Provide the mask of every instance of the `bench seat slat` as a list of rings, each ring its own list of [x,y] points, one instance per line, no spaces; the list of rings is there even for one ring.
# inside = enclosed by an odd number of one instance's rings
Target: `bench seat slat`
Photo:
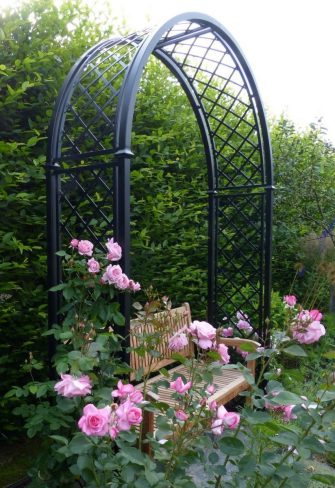
[[[217,391],[207,399],[210,401],[214,400],[219,404],[227,403],[231,399],[238,395],[242,391],[246,390],[249,386],[242,373],[237,370],[225,370],[220,374],[214,375],[213,382],[216,385]],[[159,400],[169,404],[170,406],[174,406],[176,402],[172,397],[174,390],[170,388],[158,387],[158,394]],[[188,380],[190,379],[187,368],[183,365],[180,365],[170,370],[169,369],[170,377],[174,374],[183,375]],[[151,378],[147,381],[147,390],[150,391],[150,386],[162,380],[166,380],[165,376],[159,375],[157,377]],[[139,383],[136,388],[143,391],[143,383]],[[204,388],[205,382],[201,382],[199,386]]]

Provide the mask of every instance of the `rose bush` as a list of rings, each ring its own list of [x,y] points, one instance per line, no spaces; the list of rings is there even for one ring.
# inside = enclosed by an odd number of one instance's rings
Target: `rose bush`
[[[142,342],[136,353],[160,357],[159,345],[163,339],[188,371],[186,376],[173,374],[163,368],[160,386],[173,389],[173,407],[146,394],[148,376],[137,370],[136,379],[145,383],[141,392],[125,379],[131,369],[122,360],[123,337],[118,332],[124,323],[116,298],[118,293],[136,291],[141,285],[125,275],[118,264],[108,264],[122,256],[122,250],[112,238],[106,242],[106,256],[84,240],[73,239],[70,244],[71,254],[62,251],[65,282],[52,289],[63,294],[64,301],[60,314],[60,323],[48,331],[59,341],[53,363],[61,379],[45,383],[29,382],[24,388],[14,388],[9,394],[24,397],[34,396],[36,400],[20,407],[15,412],[24,416],[29,437],[37,435],[45,438],[45,446],[35,468],[31,470],[32,487],[84,486],[89,487],[141,487],[175,488],[200,486],[193,474],[193,466],[202,467],[206,481],[201,481],[201,486],[248,488],[303,487],[313,478],[333,487],[334,477],[309,472],[305,463],[312,455],[335,451],[334,410],[335,391],[332,384],[324,383],[311,399],[291,392],[279,380],[278,358],[281,354],[299,357],[307,356],[310,347],[325,334],[321,313],[316,310],[305,311],[291,298],[282,300],[286,318],[282,331],[271,331],[271,339],[256,351],[252,351],[247,343],[240,345],[240,352],[247,360],[258,359],[259,370],[256,380],[242,363],[230,364],[230,350],[218,341],[218,335],[248,337],[254,332],[247,313],[239,311],[235,323],[219,330],[204,321],[196,321],[172,335],[152,317],[159,310],[168,310],[171,305],[166,296],[161,300],[149,289],[148,302],[142,307],[136,302],[137,318],[150,326],[141,337]],[[216,391],[214,375],[229,369],[240,369],[251,388],[241,395],[248,398],[247,406],[237,409],[217,404],[211,397]],[[156,413],[156,428],[154,434],[143,435],[143,419],[148,411]],[[196,344],[198,351],[196,357],[187,359],[178,353],[190,340]],[[305,351],[298,343],[307,345]]]

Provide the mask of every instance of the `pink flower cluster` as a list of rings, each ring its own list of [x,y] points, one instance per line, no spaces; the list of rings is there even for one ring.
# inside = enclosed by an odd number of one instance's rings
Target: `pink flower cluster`
[[[92,384],[90,378],[87,376],[76,377],[69,374],[65,374],[61,373],[61,381],[57,382],[54,387],[55,391],[60,395],[69,398],[80,396],[85,396],[91,393]]]
[[[325,327],[321,323],[322,315],[319,310],[314,309],[309,311],[308,310],[304,310],[298,313],[295,318],[292,325],[291,329],[292,337],[300,343],[303,344],[311,344],[318,341],[326,332]]]
[[[124,291],[126,290],[136,292],[141,289],[140,283],[136,282],[128,277],[122,270],[119,265],[108,265],[101,278],[101,282],[114,285],[118,289]],[[88,272],[95,274],[99,273],[101,268],[100,263],[92,257],[94,246],[92,242],[85,240],[72,239],[70,245],[73,249],[77,249],[79,254],[92,258],[87,261]],[[119,261],[122,256],[122,247],[112,238],[107,240],[106,246],[108,251],[107,258],[110,261]]]
[[[129,384],[124,385],[120,380],[117,385],[117,389],[112,392],[112,398],[119,398],[120,404],[115,404],[101,408],[98,408],[91,404],[86,405],[83,410],[83,415],[77,423],[81,431],[90,436],[104,436],[109,433],[111,438],[115,439],[121,431],[129,431],[133,425],[138,425],[143,421],[142,410],[136,405],[144,400],[142,393]]]
[[[189,331],[192,336],[196,338],[196,341],[200,348],[204,349],[208,349],[212,348],[216,338],[216,329],[210,324],[204,321],[194,321],[190,324]]]
[[[120,290],[129,290],[135,292],[140,290],[141,288],[140,284],[131,279],[129,279],[127,275],[123,273],[122,268],[118,265],[108,265],[101,279],[103,283],[113,284],[117,288]]]
[[[213,435],[219,435],[223,434],[226,427],[231,430],[236,429],[239,424],[240,420],[240,415],[235,412],[228,412],[225,407],[221,405],[217,409],[215,418],[212,423],[211,428]]]
[[[249,318],[247,314],[241,311],[238,311],[236,315],[238,321],[236,325],[236,326],[239,330],[243,330],[247,332],[248,333],[253,331],[253,327],[251,325],[249,321]]]
[[[189,341],[185,332],[188,331],[191,336],[195,338],[194,340],[199,347],[206,350],[212,349],[217,351],[221,358],[221,362],[225,364],[229,363],[230,357],[228,353],[228,348],[223,344],[217,345],[216,338],[216,329],[210,324],[204,321],[193,321],[187,330],[186,327],[181,329],[170,338],[168,345],[169,349],[173,351],[180,351],[188,345]]]

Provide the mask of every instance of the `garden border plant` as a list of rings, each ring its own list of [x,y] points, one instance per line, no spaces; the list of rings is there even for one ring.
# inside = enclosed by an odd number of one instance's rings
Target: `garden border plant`
[[[119,377],[129,373],[129,367],[121,361],[117,354],[122,347],[122,338],[113,331],[113,324],[123,324],[115,294],[126,290],[135,291],[140,285],[128,278],[119,266],[110,261],[120,257],[121,247],[111,239],[107,243],[107,257],[97,250],[93,258],[93,245],[88,241],[72,240],[72,252],[60,251],[64,264],[64,283],[54,288],[54,292],[62,291],[64,304],[60,312],[63,322],[50,331],[59,341],[54,360],[56,369],[61,375],[61,381],[31,382],[22,388],[14,388],[9,395],[35,397],[36,401],[17,408],[17,413],[25,417],[28,436],[40,435],[45,438],[49,451],[42,453],[37,469],[31,471],[33,487],[53,487],[70,484],[77,478],[88,487],[122,486],[169,488],[197,486],[189,471],[193,463],[202,464],[208,478],[207,485],[256,488],[303,487],[312,478],[332,487],[335,477],[308,472],[304,461],[314,453],[335,452],[334,413],[335,388],[330,384],[322,385],[314,398],[301,397],[286,390],[278,380],[278,373],[270,367],[280,353],[303,357],[325,333],[319,310],[303,310],[292,295],[284,297],[283,311],[287,320],[281,330],[272,334],[272,347],[250,352],[246,343],[239,351],[249,359],[256,358],[260,362],[261,372],[256,382],[242,363],[230,365],[228,350],[218,346],[220,334],[228,337],[232,332],[230,326],[216,330],[206,322],[194,321],[189,327],[169,339],[175,354],[189,370],[187,377],[171,377],[168,370],[161,371],[167,378],[161,385],[175,390],[175,409],[159,401],[143,399],[143,394]],[[207,399],[216,388],[212,383],[213,373],[223,368],[240,368],[250,383],[249,404],[238,412],[228,412],[225,407],[207,403]],[[135,430],[141,423],[144,409],[151,409],[157,413],[157,431],[140,440],[141,430]],[[149,300],[137,314],[149,322],[158,308],[170,306],[168,300],[160,300],[151,292]],[[178,349],[183,347],[189,333],[200,354],[195,360],[178,356]],[[154,332],[143,337],[143,353],[157,355],[155,344],[159,343],[159,335]],[[246,313],[241,311],[237,318],[239,334],[251,333],[252,326]],[[199,377],[195,363],[200,360],[207,363],[206,371]],[[142,441],[150,443],[152,458],[141,451]],[[199,382],[205,379],[206,386],[199,389]],[[306,344],[305,351],[300,344]]]

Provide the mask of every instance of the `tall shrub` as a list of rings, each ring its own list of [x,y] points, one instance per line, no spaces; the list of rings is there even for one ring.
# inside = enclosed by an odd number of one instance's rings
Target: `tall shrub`
[[[45,175],[44,171],[47,129],[56,96],[67,73],[77,58],[88,48],[111,31],[110,23],[99,21],[86,5],[77,0],[64,2],[57,8],[52,1],[33,0],[3,12],[0,21],[0,212],[2,216],[2,224],[0,230],[0,328],[1,338],[0,351],[1,397],[12,385],[20,382],[25,371],[19,372],[19,365],[35,356],[43,357],[46,351],[46,344],[40,335],[46,324],[46,300],[45,279],[46,275],[45,190]],[[12,406],[3,403],[4,431],[12,430],[10,411]],[[37,361],[35,368],[42,367]]]
[[[335,193],[334,183],[335,179],[335,148],[325,140],[320,126],[312,125],[304,131],[297,130],[292,122],[282,117],[272,125],[271,131],[276,187],[274,213],[274,237],[273,280],[274,288],[280,290],[284,293],[287,288],[287,282],[292,282],[296,273],[295,290],[302,301],[305,296],[308,301],[308,289],[313,287],[317,280],[320,285],[317,305],[326,309],[329,299],[329,286],[334,280],[333,264],[334,256],[334,244],[333,229],[335,221],[334,201]]]

